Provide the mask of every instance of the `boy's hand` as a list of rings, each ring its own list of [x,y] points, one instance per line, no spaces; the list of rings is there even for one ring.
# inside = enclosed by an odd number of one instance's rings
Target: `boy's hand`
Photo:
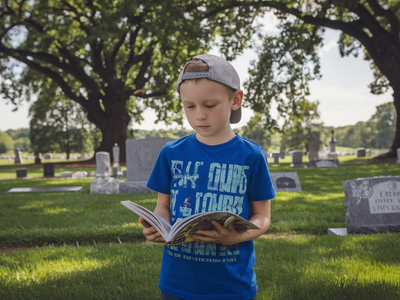
[[[161,243],[165,243],[165,241],[164,239],[158,231],[153,227],[144,219],[141,217],[140,216],[139,221],[144,227],[143,229],[143,233],[147,240],[152,242]]]
[[[200,230],[196,231],[196,235],[193,238],[194,241],[201,242],[206,242],[221,243],[227,245],[232,245],[237,244],[240,240],[239,236],[240,234],[234,226],[232,221],[226,229],[217,222],[214,219],[211,223],[214,225],[214,230]]]

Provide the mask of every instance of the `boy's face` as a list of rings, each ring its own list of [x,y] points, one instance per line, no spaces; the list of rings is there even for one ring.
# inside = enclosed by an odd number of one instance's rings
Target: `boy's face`
[[[200,142],[210,145],[214,145],[224,143],[232,139],[235,135],[230,126],[230,120],[231,110],[235,110],[240,107],[243,95],[241,90],[236,91],[231,100],[228,87],[220,83],[206,79],[198,79],[196,80],[185,80],[180,86],[180,92],[182,101],[186,116],[192,128],[197,132],[196,137]]]

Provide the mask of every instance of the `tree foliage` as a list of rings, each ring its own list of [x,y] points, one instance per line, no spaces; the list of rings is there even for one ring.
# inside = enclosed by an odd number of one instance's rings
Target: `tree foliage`
[[[31,109],[32,114],[32,118],[30,122],[30,138],[33,150],[36,153],[55,152],[67,154],[68,160],[71,152],[92,152],[94,139],[93,134],[97,134],[94,130],[94,126],[87,121],[86,114],[80,106],[70,100],[63,99],[63,95],[54,94],[52,99],[54,99],[53,104],[49,107],[40,107],[40,104],[50,103],[47,101],[37,101]],[[42,98],[45,95],[41,94]]]
[[[269,148],[271,144],[272,133],[268,129],[268,124],[267,119],[264,115],[260,113],[256,113],[249,121],[247,124],[240,129],[240,134],[244,137],[258,144],[263,147],[266,152]]]
[[[299,149],[299,150],[306,149],[308,152],[308,142],[312,140],[318,143],[321,142],[320,134],[323,124],[319,120],[320,116],[318,110],[319,102],[310,102],[306,100],[296,102],[296,110],[290,114],[283,127],[284,129],[282,133],[281,144],[281,151]]]
[[[376,107],[376,113],[366,122],[359,122],[356,124],[351,126],[341,127],[336,130],[336,136],[338,141],[338,145],[348,147],[356,148],[360,147],[369,148],[386,149],[390,148],[393,139],[395,134],[397,118],[395,108],[393,104],[389,102],[390,103],[385,103]]]
[[[8,151],[12,151],[14,148],[14,143],[12,139],[8,133],[0,131],[0,154],[7,153]]]
[[[112,153],[112,147],[116,141],[121,145],[121,160],[125,159],[125,144],[128,124],[142,121],[142,112],[149,107],[155,110],[158,119],[170,123],[174,121],[180,123],[182,109],[174,87],[179,71],[183,64],[193,56],[210,48],[216,33],[223,35],[222,51],[230,60],[242,50],[254,31],[250,25],[259,9],[247,6],[219,9],[227,1],[181,1],[149,0],[145,1],[123,0],[75,0],[31,0],[3,0],[0,5],[0,65],[2,77],[1,92],[5,98],[14,103],[33,97],[33,93],[39,94],[57,86],[67,98],[81,105],[86,112],[88,119],[102,131],[102,142],[98,149]],[[47,97],[38,97],[38,101],[48,101]]]
[[[370,85],[371,92],[375,94],[385,93],[390,86],[393,90],[393,98],[397,114],[400,114],[400,0],[318,0],[314,1],[302,0],[283,0],[281,1],[235,1],[236,5],[252,5],[261,9],[273,11],[281,21],[279,34],[262,36],[262,45],[257,48],[259,59],[253,62],[249,80],[246,84],[249,92],[248,102],[254,110],[264,113],[270,121],[271,126],[277,126],[278,122],[270,116],[270,108],[275,103],[282,118],[287,120],[292,111],[296,110],[296,103],[305,99],[309,95],[308,84],[309,80],[320,77],[318,50],[322,47],[324,27],[342,31],[338,44],[341,56],[364,54],[364,59],[370,61],[374,76],[374,80]],[[396,132],[391,149],[390,156],[396,155],[395,150],[400,147],[400,123],[397,119]]]

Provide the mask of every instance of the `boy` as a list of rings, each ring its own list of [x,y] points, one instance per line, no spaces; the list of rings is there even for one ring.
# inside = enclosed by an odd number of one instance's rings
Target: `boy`
[[[185,65],[178,79],[177,86],[188,121],[196,133],[169,143],[162,149],[147,185],[159,193],[155,213],[174,224],[178,220],[197,213],[207,211],[229,211],[237,214],[257,225],[262,230],[237,231],[232,222],[226,229],[213,220],[214,230],[197,230],[194,242],[173,246],[165,246],[163,256],[159,286],[161,290],[161,299],[212,299],[247,300],[256,297],[257,287],[254,270],[255,257],[253,239],[266,232],[270,224],[270,200],[276,196],[268,170],[267,159],[263,148],[235,134],[229,125],[240,121],[243,92],[240,88],[240,81],[237,72],[225,59],[210,54],[202,54],[195,57]],[[144,220],[139,220],[144,225],[143,233],[150,242],[165,242],[158,232]]]

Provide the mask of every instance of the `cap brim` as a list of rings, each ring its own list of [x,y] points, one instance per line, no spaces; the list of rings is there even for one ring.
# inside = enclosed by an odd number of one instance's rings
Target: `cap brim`
[[[230,118],[230,123],[232,124],[236,124],[240,122],[242,113],[241,109],[241,105],[238,110],[232,110]]]

